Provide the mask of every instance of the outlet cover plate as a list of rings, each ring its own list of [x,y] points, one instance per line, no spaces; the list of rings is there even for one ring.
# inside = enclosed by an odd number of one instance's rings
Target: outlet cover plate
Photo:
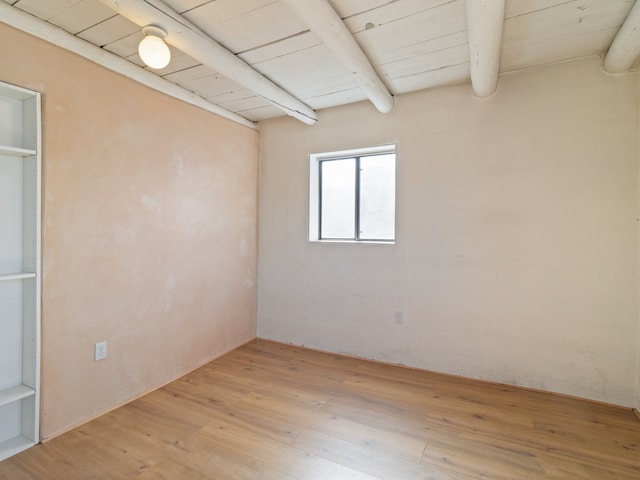
[[[94,360],[97,361],[101,360],[107,357],[107,343],[106,341],[102,341],[95,344],[94,353]]]

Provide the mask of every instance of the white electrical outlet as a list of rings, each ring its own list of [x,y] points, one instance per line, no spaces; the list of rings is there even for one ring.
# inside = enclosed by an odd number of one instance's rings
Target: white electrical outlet
[[[95,344],[94,353],[94,357],[95,361],[98,361],[103,359],[107,357],[107,343],[106,341],[102,341]]]
[[[399,325],[403,325],[404,321],[403,317],[403,313],[400,311],[395,311],[394,314],[394,318],[395,324]]]

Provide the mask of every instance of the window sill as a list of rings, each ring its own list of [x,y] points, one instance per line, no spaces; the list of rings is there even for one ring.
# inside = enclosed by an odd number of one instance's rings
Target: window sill
[[[372,245],[370,244],[377,245],[395,245],[395,240],[387,241],[363,240],[340,240],[320,239],[322,240],[314,239],[310,239],[308,243],[341,244],[361,244]]]

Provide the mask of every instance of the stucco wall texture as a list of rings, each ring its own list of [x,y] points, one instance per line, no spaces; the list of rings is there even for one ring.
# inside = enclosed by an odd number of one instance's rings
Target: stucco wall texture
[[[256,305],[258,133],[154,91],[59,48],[0,24],[0,45],[12,47],[0,49],[0,80],[43,92],[43,251],[41,435],[44,440],[101,414],[167,382],[255,337]],[[94,342],[108,341],[108,358],[96,363],[93,358]]]

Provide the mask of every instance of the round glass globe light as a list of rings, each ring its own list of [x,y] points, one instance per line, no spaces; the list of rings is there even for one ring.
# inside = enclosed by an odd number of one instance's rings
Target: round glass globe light
[[[151,35],[146,35],[144,39],[140,42],[138,49],[138,53],[145,64],[154,69],[160,69],[166,67],[169,63],[171,56],[170,50],[166,43],[159,37]]]

